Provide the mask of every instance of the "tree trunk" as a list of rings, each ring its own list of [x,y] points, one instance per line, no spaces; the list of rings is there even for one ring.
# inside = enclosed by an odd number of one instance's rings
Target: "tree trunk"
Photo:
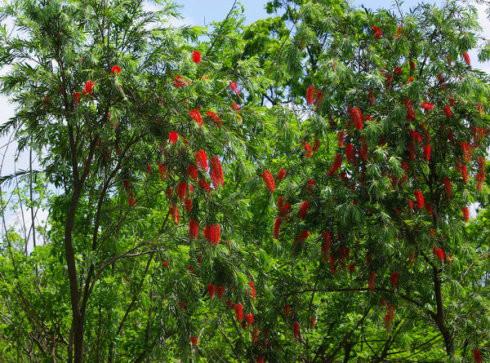
[[[443,336],[446,352],[449,358],[452,358],[454,355],[454,342],[453,337],[451,333],[447,327],[444,320],[444,310],[442,298],[442,285],[440,277],[440,270],[434,266],[433,269],[433,273],[434,289],[436,300],[437,311],[434,317],[437,326],[442,336]]]

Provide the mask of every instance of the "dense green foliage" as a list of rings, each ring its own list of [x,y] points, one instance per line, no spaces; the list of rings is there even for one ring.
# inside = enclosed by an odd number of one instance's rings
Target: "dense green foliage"
[[[259,362],[410,361],[469,361],[489,354],[488,242],[490,238],[486,154],[490,144],[488,75],[471,67],[467,51],[477,45],[476,10],[455,0],[440,8],[425,3],[404,14],[400,11],[353,9],[343,0],[306,0],[272,1],[267,4],[270,17],[245,26],[239,6],[210,28],[170,26],[170,18],[178,14],[171,1],[157,0],[149,12],[141,0],[10,0],[0,11],[9,26],[1,30],[1,64],[9,69],[1,78],[1,89],[17,106],[15,116],[0,128],[38,158],[38,164],[1,180],[3,229],[0,253],[0,361],[150,362],[193,361]],[[12,210],[32,213],[22,228],[10,222]],[[468,205],[479,202],[478,218],[467,221]],[[36,210],[48,214],[46,226],[34,223]]]

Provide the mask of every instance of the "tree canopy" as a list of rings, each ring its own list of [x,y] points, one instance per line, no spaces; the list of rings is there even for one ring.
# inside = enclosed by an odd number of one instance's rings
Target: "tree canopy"
[[[0,361],[137,362],[389,362],[482,362],[490,353],[490,324],[488,287],[490,227],[487,153],[490,145],[489,75],[475,68],[469,50],[478,48],[481,61],[489,58],[488,44],[481,44],[476,8],[460,0],[450,0],[440,7],[426,2],[406,11],[399,6],[375,11],[353,7],[345,0],[277,0],[264,2],[270,17],[245,25],[242,8],[235,3],[225,19],[208,27],[173,26],[179,10],[171,0],[158,0],[150,8],[142,0],[8,0],[0,8],[4,26],[0,32],[0,90],[16,105],[15,115],[0,128],[29,159],[27,168],[1,178],[2,231],[0,249]],[[46,223],[39,223],[38,213],[47,215]]]

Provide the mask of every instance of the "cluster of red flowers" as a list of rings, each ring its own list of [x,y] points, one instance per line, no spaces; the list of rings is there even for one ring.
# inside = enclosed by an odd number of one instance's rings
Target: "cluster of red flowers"
[[[214,186],[216,188],[224,185],[224,176],[221,163],[219,157],[217,156],[213,156],[210,163],[211,165],[210,176]]]
[[[221,228],[220,224],[210,224],[205,227],[203,232],[204,236],[212,245],[216,245],[220,243],[221,239]]]

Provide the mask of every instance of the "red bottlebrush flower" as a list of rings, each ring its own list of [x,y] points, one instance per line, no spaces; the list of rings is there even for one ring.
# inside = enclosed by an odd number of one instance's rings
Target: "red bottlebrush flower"
[[[446,261],[446,254],[444,249],[440,247],[433,247],[433,251],[434,255],[438,258],[438,260],[442,263]]]
[[[421,190],[419,189],[418,189],[414,191],[414,195],[416,199],[417,203],[417,207],[420,209],[424,208],[425,203],[425,199]]]
[[[264,357],[262,356],[260,356],[256,358],[256,363],[264,363],[266,362]]]
[[[82,92],[84,95],[93,94],[93,91],[96,83],[91,80],[87,80],[84,85],[84,87],[82,90]]]
[[[445,191],[447,198],[451,198],[452,196],[452,184],[449,178],[447,176],[443,178],[443,182]]]
[[[178,142],[179,134],[175,131],[170,131],[168,135],[168,141],[172,144],[176,144],[177,140]]]
[[[126,191],[129,191],[131,188],[131,184],[129,180],[125,179],[123,181],[123,186]]]
[[[206,113],[206,115],[210,118],[216,123],[218,127],[221,127],[223,123],[220,117],[214,112],[210,110],[209,109]]]
[[[197,108],[195,108],[189,111],[189,115],[198,125],[200,127],[202,126],[204,122],[201,114],[199,109]]]
[[[304,146],[305,154],[303,155],[307,158],[311,158],[313,155],[313,151],[311,145],[309,143],[305,143]]]
[[[345,131],[339,131],[337,134],[338,143],[338,147],[340,148],[344,147],[345,139],[346,135]]]
[[[196,220],[191,218],[189,222],[189,236],[191,240],[194,240],[198,238],[199,234],[199,222]]]
[[[195,180],[199,179],[198,178],[198,171],[197,167],[193,164],[189,164],[188,168],[187,169],[187,173],[189,177]]]
[[[329,259],[329,269],[331,274],[335,274],[336,270],[336,263],[335,258],[333,254],[330,254]]]
[[[400,274],[399,272],[392,272],[390,276],[390,281],[393,288],[397,288],[398,286],[398,285]]]
[[[428,214],[431,216],[433,215],[433,211],[432,206],[430,203],[425,203],[425,208]]]
[[[316,181],[313,179],[309,179],[306,184],[306,190],[310,193],[311,193],[316,185]]]
[[[207,179],[201,178],[198,183],[201,189],[202,189],[209,193],[211,190],[210,184],[205,180]]]
[[[207,170],[208,168],[208,158],[205,150],[201,149],[195,153],[195,158],[197,166],[203,170]]]
[[[218,156],[213,156],[211,159],[210,163],[211,165],[210,176],[214,186],[216,188],[224,185],[224,176],[222,168],[221,163]]]
[[[187,183],[183,181],[181,181],[177,186],[176,191],[178,196],[180,200],[184,200],[186,198],[188,187]]]
[[[192,61],[197,64],[199,64],[201,62],[202,58],[201,52],[197,50],[193,50],[191,54],[192,58]]]
[[[237,82],[231,81],[233,82],[230,82],[229,86],[232,91],[236,94],[238,95],[240,94],[240,90],[239,90]]]
[[[185,210],[189,213],[192,211],[193,207],[193,203],[192,199],[186,199],[184,202],[184,206]]]
[[[280,227],[282,223],[282,218],[278,217],[277,216],[274,223],[273,234],[274,239],[279,239],[280,229]]]
[[[375,290],[376,282],[377,273],[373,271],[371,271],[369,275],[368,284],[368,288],[370,291],[374,291]]]
[[[220,243],[221,237],[221,226],[218,224],[210,224],[212,225],[207,225],[204,230],[204,235],[207,240],[214,246],[215,246]]]
[[[463,58],[466,64],[469,66],[471,65],[471,61],[469,53],[466,51],[462,53]]]
[[[169,186],[166,190],[166,195],[168,199],[171,199],[173,194],[174,190],[173,188]]]
[[[463,157],[465,162],[470,162],[472,157],[472,151],[473,153],[472,146],[467,142],[464,141],[460,143],[461,148],[463,153]]]
[[[409,78],[408,76],[407,83],[408,84],[412,83],[412,82],[416,79],[412,76],[410,76]]]
[[[330,253],[330,248],[331,250],[333,236],[332,232],[328,231],[324,231],[322,234],[322,236],[323,240],[321,249],[322,251],[322,255],[325,259]]]
[[[406,119],[410,121],[412,121],[416,119],[415,109],[414,109],[412,101],[408,99],[407,98],[404,102],[406,110]]]
[[[287,170],[285,168],[281,168],[278,172],[276,177],[278,181],[282,181],[287,175]]]
[[[128,199],[128,204],[131,208],[132,207],[136,206],[137,202],[135,197],[131,195],[130,195]]]
[[[174,204],[170,206],[169,211],[169,212],[172,217],[175,224],[179,224],[180,220],[180,216],[178,207]]]
[[[211,283],[207,285],[207,290],[211,300],[215,298],[214,297],[216,290],[216,286],[213,284]]]
[[[404,72],[403,71],[402,68],[400,66],[396,66],[393,71],[395,73],[393,74],[400,75]]]
[[[435,105],[433,103],[427,102],[423,102],[421,105],[421,106],[424,110],[425,111],[432,111],[434,109]]]
[[[278,204],[279,214],[281,217],[285,217],[286,216],[290,213],[291,209],[291,204],[287,202],[283,202],[282,199],[282,195],[279,199],[278,197]]]
[[[122,70],[120,66],[118,65],[113,65],[111,69],[111,73],[116,75],[120,74]]]
[[[303,230],[297,234],[295,240],[295,242],[302,243],[304,243],[307,238],[308,238],[310,234],[308,230]]]
[[[468,180],[468,170],[466,164],[462,163],[458,163],[457,166],[457,168],[459,171],[463,180],[463,183],[466,184]]]
[[[183,77],[179,75],[176,75],[173,81],[173,83],[176,88],[181,88],[185,87],[189,85],[189,82]]]
[[[465,222],[468,222],[470,217],[470,212],[468,207],[463,207],[462,210],[463,217]]]
[[[353,165],[355,164],[355,149],[353,144],[351,143],[350,143],[346,145],[345,150],[346,157],[349,163]]]
[[[453,113],[450,105],[446,104],[443,109],[445,114],[447,118],[451,118],[453,115]]]
[[[383,35],[383,32],[381,28],[375,25],[371,25],[371,29],[373,32],[374,36],[376,39],[380,39]]]
[[[241,107],[238,103],[234,102],[232,102],[231,106],[233,110],[238,111],[242,108]]]
[[[73,103],[76,105],[78,105],[80,102],[82,94],[79,92],[74,92],[72,96],[73,100]]]
[[[221,285],[217,285],[219,286],[216,286],[216,292],[219,299],[221,299],[223,296],[225,291],[225,287]]]
[[[363,128],[363,115],[361,110],[357,107],[353,107],[350,111],[350,114],[351,120],[354,126],[357,130],[362,130]]]
[[[395,316],[395,306],[392,304],[387,304],[386,307],[386,313],[384,319],[384,321],[386,329],[390,329]]]
[[[254,299],[256,298],[256,290],[254,281],[249,281],[248,284],[250,289],[249,293],[251,298]]]
[[[430,161],[431,157],[431,146],[430,144],[426,144],[424,147],[423,151],[425,160],[428,161]]]
[[[305,218],[308,211],[310,207],[310,203],[309,202],[305,200],[300,205],[298,212],[298,216],[300,219],[304,219]]]
[[[411,130],[410,132],[410,136],[413,141],[417,143],[421,143],[423,141],[423,137],[419,132],[415,130]]]
[[[293,334],[295,338],[295,339],[299,340],[301,339],[300,324],[298,321],[295,321],[293,324]]]
[[[274,192],[276,187],[275,184],[274,178],[270,171],[266,169],[262,174],[262,178],[268,190],[272,193]]]
[[[316,88],[312,85],[309,85],[306,90],[306,100],[308,105],[310,105],[314,104],[316,100],[317,92]]]
[[[233,305],[234,310],[236,319],[241,322],[242,321],[244,316],[243,315],[243,306],[241,303],[237,303]]]
[[[152,167],[151,163],[147,163],[146,168],[148,174],[151,174],[152,172]]]
[[[164,164],[160,163],[158,165],[158,169],[160,177],[162,180],[166,178],[167,172],[167,168]]]
[[[329,170],[328,173],[329,176],[333,176],[338,170],[341,167],[342,163],[342,154],[338,153],[337,153],[335,157],[334,161]]]
[[[196,346],[199,345],[199,338],[196,336],[192,336],[191,335],[190,340],[192,346]]]
[[[162,260],[162,265],[164,268],[168,268],[170,263],[168,260],[164,260],[163,262]]]
[[[249,313],[245,314],[245,319],[248,325],[253,325],[254,323],[254,314],[252,313]]]
[[[481,352],[479,348],[476,348],[472,350],[473,359],[475,363],[483,363],[483,358]]]

